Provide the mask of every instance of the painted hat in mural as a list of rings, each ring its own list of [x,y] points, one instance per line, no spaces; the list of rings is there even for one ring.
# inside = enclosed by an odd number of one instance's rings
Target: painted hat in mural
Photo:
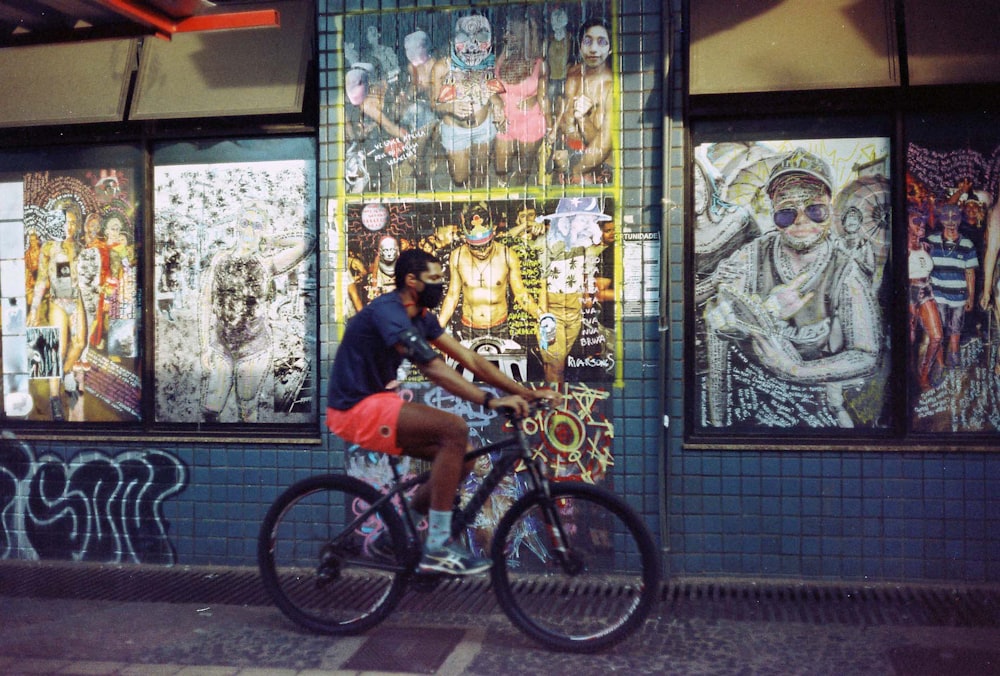
[[[814,177],[825,185],[832,195],[834,191],[832,172],[827,163],[815,155],[801,148],[797,148],[781,157],[771,170],[766,186],[766,191],[769,196],[773,195],[776,182],[779,178],[792,174],[804,174]]]
[[[566,217],[573,217],[579,215],[589,215],[594,217],[598,221],[611,221],[612,217],[604,213],[601,208],[600,201],[596,198],[560,198],[555,213],[536,217],[536,222],[540,223],[553,218]]]
[[[494,237],[494,231],[491,214],[486,206],[482,203],[471,207],[463,214],[465,223],[465,238],[468,243],[473,246],[483,246],[489,243]]]

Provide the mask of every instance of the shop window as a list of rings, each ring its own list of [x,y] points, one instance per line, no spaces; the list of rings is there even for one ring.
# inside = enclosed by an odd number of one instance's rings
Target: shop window
[[[730,131],[717,135],[708,132],[695,143],[691,175],[694,191],[692,231],[694,278],[690,380],[694,385],[694,428],[704,434],[770,434],[782,430],[830,438],[834,432],[880,434],[893,430],[894,390],[890,384],[893,277],[891,268],[892,212],[891,142],[888,136],[862,134],[817,138],[786,132],[780,136],[750,131],[737,135]]]
[[[306,424],[316,421],[316,379],[315,146],[311,139],[270,139],[266,140],[168,144],[156,147],[153,154],[154,210],[153,322],[155,338],[152,358],[156,377],[153,397],[155,422],[198,426],[241,423]]]
[[[695,95],[753,92],[899,86],[900,82],[897,52],[894,4],[891,0],[842,0],[819,2],[808,0],[728,3],[722,12],[718,3],[704,0],[690,0],[690,92]]]
[[[1000,117],[996,113],[915,114],[907,117],[906,184],[909,320],[908,369],[913,375],[908,400],[909,427],[913,433],[976,433],[994,435],[1000,428],[1000,277],[997,264],[1000,247],[1000,211],[997,206],[1000,167]]]
[[[142,419],[141,325],[139,264],[142,254],[143,187],[140,150],[134,146],[92,150],[5,154],[0,182],[3,208],[0,223],[0,301],[3,307],[3,334],[4,418],[73,424],[92,422],[134,422]]]
[[[184,142],[156,145],[148,155],[138,146],[6,154],[0,172],[0,291],[4,386],[3,417],[24,422],[24,428],[54,431],[101,429],[171,433],[252,428],[272,432],[314,431],[317,419],[316,275],[316,204],[315,141],[309,138],[272,138],[255,140]],[[152,187],[144,189],[145,159],[152,161]],[[153,195],[153,205],[142,203],[146,193]],[[143,237],[149,221],[152,238]]]

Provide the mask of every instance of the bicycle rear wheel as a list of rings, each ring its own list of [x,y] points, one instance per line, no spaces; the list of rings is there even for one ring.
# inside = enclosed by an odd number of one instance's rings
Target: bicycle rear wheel
[[[515,503],[499,523],[492,547],[493,560],[492,581],[500,605],[516,627],[544,645],[555,649],[583,652],[599,650],[619,642],[636,630],[650,613],[659,585],[659,557],[652,538],[639,517],[624,501],[602,489],[587,484],[554,483],[551,487],[551,500],[538,490]],[[557,551],[548,527],[552,508],[556,511],[567,539],[565,557]]]
[[[413,557],[400,516],[389,502],[352,530],[344,528],[381,496],[377,490],[354,478],[341,475],[325,475],[305,479],[289,487],[271,506],[262,524],[258,540],[258,563],[264,586],[279,609],[294,622],[312,631],[330,634],[350,634],[363,632],[383,620],[397,604],[403,592]]]

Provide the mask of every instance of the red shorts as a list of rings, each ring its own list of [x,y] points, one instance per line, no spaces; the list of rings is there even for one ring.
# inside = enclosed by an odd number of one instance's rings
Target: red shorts
[[[348,442],[356,444],[365,449],[399,456],[402,451],[397,442],[397,429],[399,414],[404,401],[397,392],[383,392],[367,397],[348,410],[344,411],[327,408],[326,423],[331,432]]]

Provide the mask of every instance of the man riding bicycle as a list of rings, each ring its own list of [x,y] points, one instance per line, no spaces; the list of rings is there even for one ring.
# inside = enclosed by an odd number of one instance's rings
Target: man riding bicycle
[[[404,358],[413,363],[428,380],[457,396],[490,409],[509,406],[520,415],[529,414],[529,402],[538,399],[558,400],[559,395],[549,389],[533,390],[513,381],[485,358],[462,345],[442,329],[436,315],[429,311],[440,303],[444,293],[444,276],[440,260],[418,248],[401,252],[395,266],[395,291],[377,297],[349,321],[331,368],[328,390],[327,425],[335,435],[364,448],[393,455],[403,454],[432,461],[430,480],[413,499],[414,510],[421,511],[429,498],[428,533],[419,567],[420,571],[464,575],[483,572],[492,565],[488,559],[478,558],[450,537],[452,504],[465,468],[463,459],[468,443],[468,426],[460,416],[420,403],[406,402],[398,395],[396,373]],[[463,378],[459,371],[447,365],[436,347],[484,382],[509,394],[498,398]]]

